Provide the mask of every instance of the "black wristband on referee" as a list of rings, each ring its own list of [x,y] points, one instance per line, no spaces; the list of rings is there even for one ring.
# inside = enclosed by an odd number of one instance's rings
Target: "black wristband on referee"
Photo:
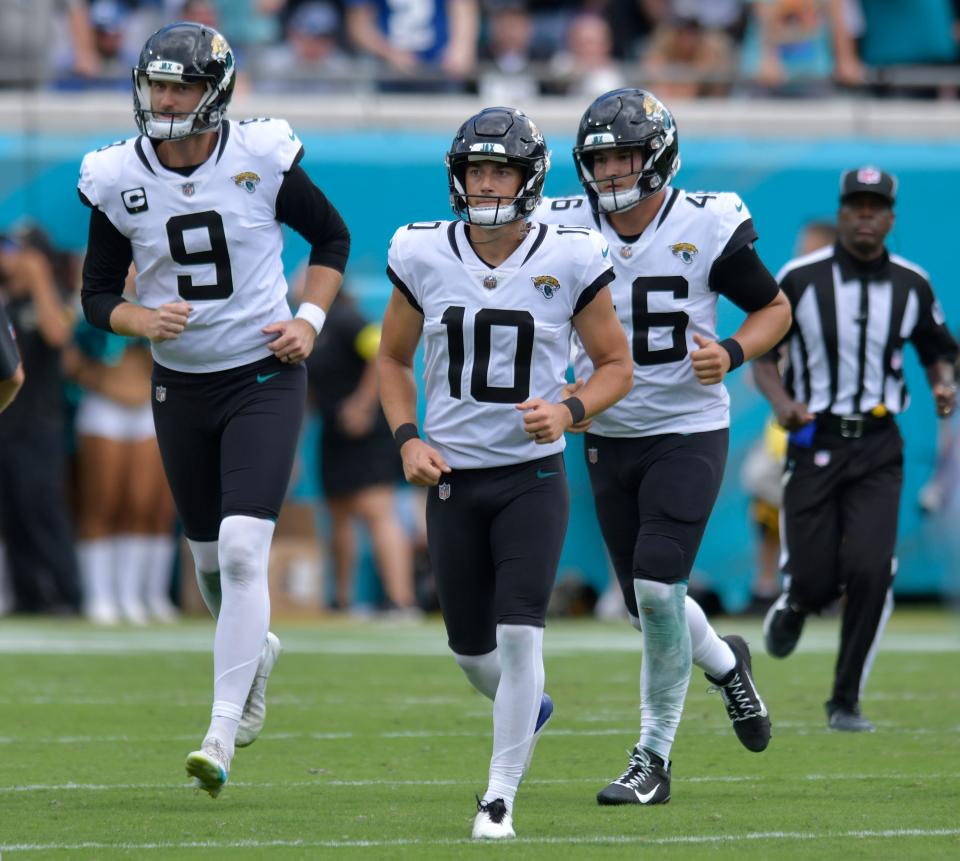
[[[417,426],[413,423],[408,422],[400,425],[394,433],[394,437],[398,450],[408,441],[416,438],[420,438],[419,432]]]
[[[573,418],[573,424],[578,424],[585,418],[585,408],[581,400],[576,397],[569,397],[560,403],[568,408]]]
[[[730,358],[730,367],[727,372],[737,369],[744,363],[744,353],[740,344],[733,338],[727,338],[720,341],[718,344],[726,350]]]

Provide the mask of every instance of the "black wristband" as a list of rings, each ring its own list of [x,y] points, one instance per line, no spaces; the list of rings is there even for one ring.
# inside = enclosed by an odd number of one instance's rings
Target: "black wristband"
[[[420,437],[416,424],[408,422],[398,426],[394,433],[394,437],[396,444],[399,450],[407,441]]]
[[[569,397],[560,403],[568,408],[573,418],[573,424],[578,424],[585,418],[585,408],[581,400],[576,397]]]
[[[718,344],[726,350],[730,358],[730,365],[728,372],[736,369],[744,363],[744,354],[741,345],[733,338],[727,338],[720,341]]]

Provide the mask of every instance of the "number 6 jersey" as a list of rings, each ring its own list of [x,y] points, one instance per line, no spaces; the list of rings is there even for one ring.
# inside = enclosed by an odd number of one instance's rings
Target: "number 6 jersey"
[[[729,426],[729,397],[724,384],[701,386],[694,373],[689,353],[697,348],[693,333],[717,341],[716,312],[718,293],[710,282],[712,266],[757,239],[749,211],[734,193],[688,193],[668,186],[660,209],[641,236],[620,237],[604,216],[599,219],[602,235],[609,243],[616,279],[611,288],[618,316],[628,336],[634,360],[633,388],[622,400],[594,418],[591,432],[602,436],[630,437],[711,431]],[[544,199],[534,215],[539,220],[567,224],[598,225],[587,197],[582,195],[569,198]],[[594,370],[588,357],[578,349],[575,365],[578,378],[588,379]]]
[[[570,355],[572,319],[614,277],[606,242],[597,232],[581,227],[568,228],[534,223],[522,243],[502,265],[492,268],[478,257],[466,235],[463,221],[409,224],[395,231],[388,253],[388,277],[414,308],[424,316],[426,411],[424,432],[453,468],[484,468],[530,461],[564,450],[564,439],[538,446],[523,431],[523,415],[514,405],[533,397],[559,402]]]
[[[162,367],[185,372],[212,372],[242,365],[270,356],[262,326],[291,317],[286,300],[287,290],[281,259],[282,235],[276,212],[277,196],[286,173],[297,163],[303,147],[284,119],[260,119],[222,124],[216,147],[208,159],[186,176],[161,164],[149,138],[142,136],[121,141],[85,155],[78,186],[85,203],[102,211],[119,233],[130,240],[136,272],[138,302],[151,309],[182,298],[194,307],[185,330],[178,338],[152,344],[153,356]]]

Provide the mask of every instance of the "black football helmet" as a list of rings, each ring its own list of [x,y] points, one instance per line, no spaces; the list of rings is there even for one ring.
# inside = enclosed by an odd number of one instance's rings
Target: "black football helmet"
[[[234,53],[225,39],[216,29],[192,22],[179,22],[161,28],[146,41],[133,72],[133,96],[136,124],[141,133],[153,139],[177,139],[218,129],[231,99],[236,81]],[[204,83],[205,91],[194,111],[175,115],[168,119],[157,119],[151,111],[150,80],[159,80],[182,83]]]
[[[626,88],[612,91],[600,96],[588,107],[580,122],[573,154],[580,180],[595,210],[606,212],[618,212],[630,209],[643,199],[651,196],[668,184],[680,168],[678,133],[672,114],[660,100],[650,92],[639,89]],[[640,151],[639,165],[635,164],[631,175],[637,175],[636,185],[623,191],[598,191],[593,172],[593,156],[599,150],[632,146]]]
[[[534,122],[519,110],[505,107],[490,107],[469,118],[459,129],[446,156],[446,160],[451,205],[457,217],[471,224],[483,227],[495,227],[529,217],[541,201],[546,174],[550,165],[550,155],[541,132]],[[519,167],[523,177],[520,189],[514,198],[493,198],[495,205],[484,207],[468,206],[465,179],[467,166],[470,161],[501,161]]]

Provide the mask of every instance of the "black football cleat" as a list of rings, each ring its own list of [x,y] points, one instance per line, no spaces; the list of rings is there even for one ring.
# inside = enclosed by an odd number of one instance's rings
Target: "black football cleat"
[[[668,803],[670,799],[670,762],[666,762],[654,752],[637,745],[632,752],[627,770],[619,777],[598,793],[597,800],[600,805],[638,804],[643,805]]]
[[[765,705],[756,688],[752,675],[752,663],[748,645],[741,636],[729,635],[722,638],[730,647],[736,659],[735,668],[721,680],[705,674],[707,679],[721,694],[735,732],[742,745],[752,752],[761,752],[767,747],[771,737],[771,722]]]

